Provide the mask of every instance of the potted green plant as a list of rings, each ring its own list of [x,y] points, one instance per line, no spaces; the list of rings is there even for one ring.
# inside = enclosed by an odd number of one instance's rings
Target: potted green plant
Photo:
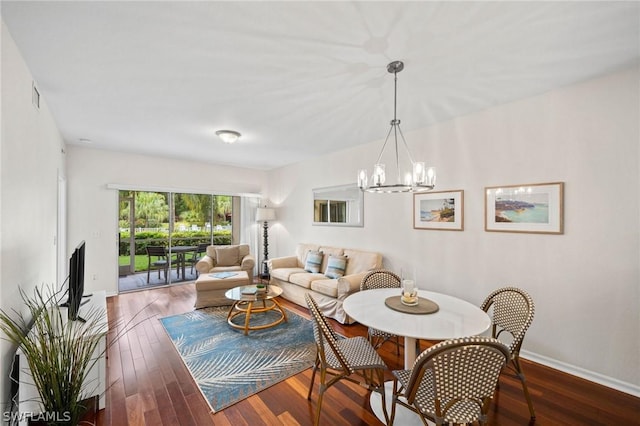
[[[85,389],[87,375],[102,354],[95,354],[101,340],[107,332],[101,319],[107,313],[94,309],[83,311],[84,322],[67,320],[66,310],[61,309],[58,305],[60,293],[36,288],[33,296],[28,297],[21,288],[20,293],[26,305],[25,313],[13,310],[11,315],[0,309],[0,330],[4,334],[4,338],[20,348],[26,360],[42,403],[42,411],[47,414],[47,424],[55,424],[78,425],[87,408],[80,399]]]

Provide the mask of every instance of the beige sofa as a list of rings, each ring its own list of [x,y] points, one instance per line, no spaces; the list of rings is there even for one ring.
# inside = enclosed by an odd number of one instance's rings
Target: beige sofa
[[[251,280],[254,274],[255,258],[250,254],[249,245],[244,244],[238,245],[222,245],[216,246],[212,245],[207,247],[205,256],[196,263],[196,270],[201,274],[231,271],[246,271]]]
[[[347,296],[359,290],[361,280],[368,271],[382,267],[382,257],[380,253],[311,244],[299,244],[296,249],[296,254],[292,256],[269,259],[268,264],[271,277],[270,283],[278,286],[283,289],[282,297],[299,305],[307,307],[304,298],[305,293],[309,292],[317,302],[325,316],[333,318],[344,324],[350,324],[356,322],[343,311],[342,304]],[[341,278],[333,279],[326,277],[323,273],[326,269],[329,255],[347,256],[346,272]],[[307,272],[304,268],[308,251],[320,251],[324,253],[320,273]]]

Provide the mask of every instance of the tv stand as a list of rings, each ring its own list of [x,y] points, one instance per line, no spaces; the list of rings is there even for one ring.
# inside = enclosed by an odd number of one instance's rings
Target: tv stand
[[[15,353],[19,367],[18,406],[20,426],[28,426],[28,415],[36,415],[41,412],[40,398],[29,369],[28,363],[20,349]],[[106,335],[101,338],[94,355],[98,357],[98,361],[88,372],[83,388],[82,399],[87,399],[93,397],[98,397],[98,409],[105,409],[106,397]],[[87,300],[82,303],[79,313],[92,311],[103,312],[95,330],[102,330],[108,333],[108,324],[106,304],[106,291],[99,291],[87,296]],[[67,318],[66,307],[60,310],[63,318]]]

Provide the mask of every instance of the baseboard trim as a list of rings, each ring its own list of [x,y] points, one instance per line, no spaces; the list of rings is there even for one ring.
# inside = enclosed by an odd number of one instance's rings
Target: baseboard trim
[[[544,365],[549,367],[602,385],[631,395],[640,398],[640,386],[636,385],[578,367],[551,358],[526,351],[521,351],[521,358]]]

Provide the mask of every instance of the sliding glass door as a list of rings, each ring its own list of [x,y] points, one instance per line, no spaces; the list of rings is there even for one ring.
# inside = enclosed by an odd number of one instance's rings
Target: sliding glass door
[[[163,285],[192,281],[197,278],[195,263],[203,256],[207,246],[211,244],[220,245],[232,244],[234,216],[233,205],[233,197],[216,195],[183,193],[136,191],[120,191],[119,230],[119,292],[128,291]]]

